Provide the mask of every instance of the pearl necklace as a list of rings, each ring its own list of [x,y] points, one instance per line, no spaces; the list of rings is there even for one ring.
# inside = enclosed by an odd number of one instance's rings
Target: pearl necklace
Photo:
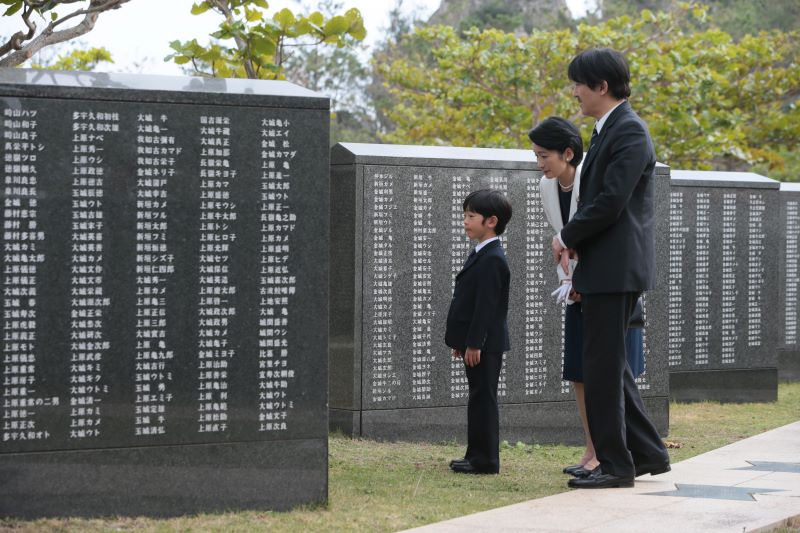
[[[574,186],[574,182],[568,186],[563,186],[560,181],[558,183],[559,187],[562,192],[571,192]]]

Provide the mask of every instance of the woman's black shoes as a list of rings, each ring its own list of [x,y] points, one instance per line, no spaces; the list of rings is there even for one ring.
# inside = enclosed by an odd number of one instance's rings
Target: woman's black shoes
[[[569,466],[563,468],[562,472],[566,474],[574,475],[574,472],[580,469],[584,469],[583,465],[581,464],[578,464]]]

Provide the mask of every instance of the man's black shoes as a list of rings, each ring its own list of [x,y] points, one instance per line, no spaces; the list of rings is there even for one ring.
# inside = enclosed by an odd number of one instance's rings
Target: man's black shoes
[[[474,474],[496,474],[499,472],[494,469],[478,468],[474,466],[466,460],[455,460],[450,462],[450,469],[457,473]]]
[[[604,473],[599,465],[587,478],[575,478],[568,481],[568,486],[572,488],[598,489],[605,488],[627,488],[635,486],[633,477],[621,477]]]
[[[637,465],[635,469],[635,478],[643,475],[648,474],[653,475],[651,476],[662,474],[670,471],[671,467],[669,461],[654,463],[649,463]]]

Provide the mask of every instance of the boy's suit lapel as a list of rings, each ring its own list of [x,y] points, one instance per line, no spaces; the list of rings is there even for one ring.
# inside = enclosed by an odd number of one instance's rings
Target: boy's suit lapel
[[[456,277],[457,280],[464,272],[475,264],[479,259],[482,256],[489,250],[492,249],[500,244],[500,240],[496,240],[484,246],[481,250],[476,253],[471,255],[468,259],[463,267]]]

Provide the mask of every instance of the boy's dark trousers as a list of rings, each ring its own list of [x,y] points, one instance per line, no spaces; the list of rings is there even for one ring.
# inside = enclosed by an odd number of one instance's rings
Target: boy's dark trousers
[[[488,473],[499,472],[499,423],[497,397],[498,382],[502,363],[502,354],[510,349],[507,321],[510,273],[503,249],[499,241],[493,241],[468,258],[463,269],[457,276],[447,320],[445,342],[449,347],[462,353],[470,346],[481,347],[480,363],[473,367],[465,367],[469,388],[468,411],[468,447],[465,457],[476,470]]]
[[[491,473],[499,473],[499,420],[497,396],[499,378],[502,365],[502,352],[489,352],[485,354],[482,350],[479,364],[473,367],[465,366],[469,387],[468,412],[468,443],[465,458],[477,469]]]

